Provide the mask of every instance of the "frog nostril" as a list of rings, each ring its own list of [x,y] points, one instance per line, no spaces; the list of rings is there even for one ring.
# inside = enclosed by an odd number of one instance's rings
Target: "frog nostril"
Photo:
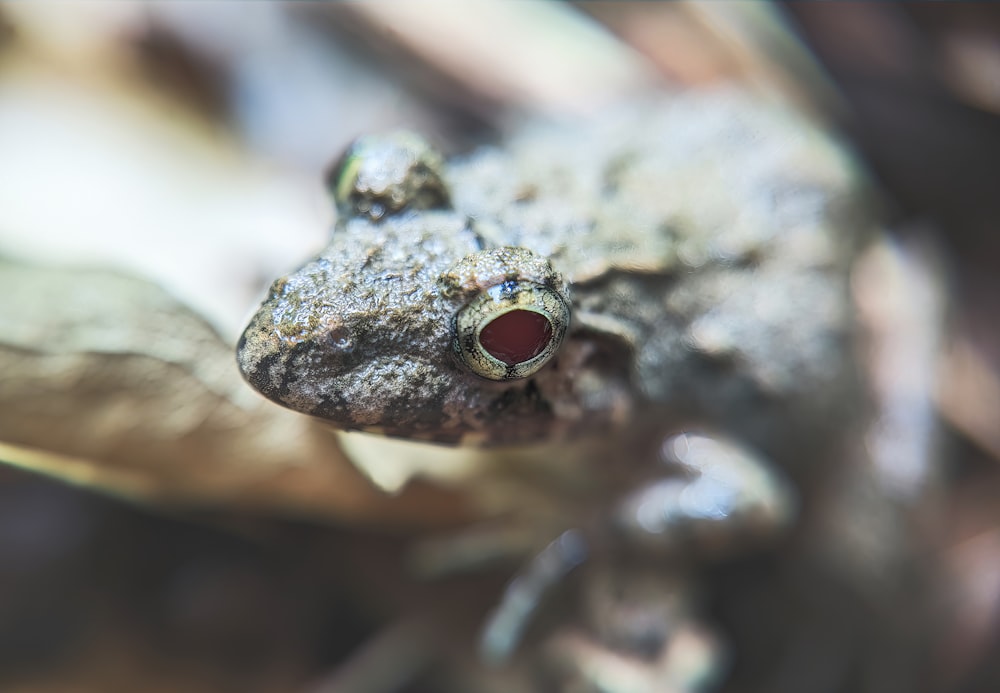
[[[331,328],[327,334],[327,338],[330,344],[335,348],[344,352],[349,352],[353,350],[353,339],[350,330],[346,327],[341,325]]]
[[[527,377],[539,370],[556,353],[565,335],[570,315],[566,301],[559,292],[550,287],[527,281],[508,280],[493,286],[482,292],[458,313],[455,321],[454,348],[464,365],[478,375],[493,380],[507,380]]]

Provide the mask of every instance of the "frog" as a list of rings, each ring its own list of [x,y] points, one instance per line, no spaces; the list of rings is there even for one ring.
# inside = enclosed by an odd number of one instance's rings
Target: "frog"
[[[359,137],[331,169],[327,184],[338,214],[326,249],[274,284],[238,342],[237,359],[244,378],[265,398],[334,427],[474,453],[484,469],[461,482],[483,507],[483,525],[418,543],[414,554],[427,573],[460,572],[511,558],[515,567],[478,633],[475,677],[455,690],[692,691],[727,690],[802,690],[792,659],[768,651],[764,674],[745,664],[756,634],[726,632],[741,611],[775,623],[763,629],[780,650],[810,630],[779,614],[805,609],[804,623],[843,623],[801,594],[782,609],[759,606],[792,583],[853,594],[853,615],[874,592],[891,593],[845,568],[841,577],[829,578],[818,568],[831,532],[823,489],[865,486],[862,437],[875,409],[857,345],[862,337],[852,291],[852,269],[880,232],[866,175],[845,147],[805,115],[737,88],[663,94],[565,121],[528,120],[499,142],[448,159],[419,135],[408,131]],[[913,690],[913,682],[876,649],[858,653],[852,644],[831,648],[831,690]],[[874,643],[897,640],[896,623],[862,630]]]

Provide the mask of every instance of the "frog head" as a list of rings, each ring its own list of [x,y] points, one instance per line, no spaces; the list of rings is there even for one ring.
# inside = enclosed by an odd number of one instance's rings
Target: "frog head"
[[[238,359],[243,375],[261,394],[286,407],[328,420],[338,427],[441,442],[489,444],[540,441],[587,418],[605,417],[607,386],[580,377],[588,348],[570,336],[572,301],[568,285],[550,260],[528,248],[485,241],[474,219],[452,208],[441,175],[441,157],[415,135],[402,133],[393,136],[359,139],[335,168],[329,183],[340,215],[329,245],[316,259],[276,282],[239,342]],[[600,403],[589,402],[596,391],[605,393]]]

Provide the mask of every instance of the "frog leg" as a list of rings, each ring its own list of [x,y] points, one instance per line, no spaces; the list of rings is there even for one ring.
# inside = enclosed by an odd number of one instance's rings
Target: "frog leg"
[[[718,681],[725,668],[725,651],[719,638],[708,628],[696,620],[696,582],[682,564],[666,565],[618,558],[589,565],[584,580],[582,600],[583,624],[563,628],[545,641],[543,652],[546,665],[560,681],[560,690],[597,691],[604,693],[644,693],[663,692],[692,693],[709,689]]]
[[[480,656],[483,661],[492,664],[499,664],[506,661],[520,642],[524,632],[547,592],[566,577],[568,573],[586,560],[588,547],[581,533],[575,530],[567,530],[533,558],[508,584],[497,607],[492,613],[482,631],[480,642]]]
[[[694,693],[707,690],[717,682],[724,669],[724,649],[715,634],[693,618],[693,589],[689,574],[682,570],[603,557],[589,560],[584,570],[583,624],[564,627],[545,639],[538,651],[541,666],[560,681],[559,690],[592,691],[606,693]],[[588,548],[579,530],[569,530],[546,547],[511,582],[483,630],[480,642],[480,660],[489,665],[508,663],[547,592],[588,559]]]
[[[715,684],[722,669],[723,652],[713,635],[696,623],[690,622],[680,625],[658,655],[648,659],[622,653],[604,646],[579,630],[560,632],[547,644],[546,653],[560,672],[564,690],[610,693],[694,693],[711,689]]]
[[[781,476],[778,469],[756,453],[730,440],[700,433],[684,433],[668,437],[661,446],[661,460],[681,474],[652,480],[624,498],[614,514],[613,525],[627,541],[659,553],[690,549],[709,554],[724,552],[753,540],[767,539],[791,524],[796,514],[796,497],[790,483]]]

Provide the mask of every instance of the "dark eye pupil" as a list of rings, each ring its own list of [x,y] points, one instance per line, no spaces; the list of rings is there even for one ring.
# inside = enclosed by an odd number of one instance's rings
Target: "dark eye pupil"
[[[480,344],[489,354],[508,365],[515,365],[535,357],[545,349],[552,336],[552,326],[549,320],[543,315],[533,311],[523,310],[512,310],[491,321],[480,331],[479,338]]]

